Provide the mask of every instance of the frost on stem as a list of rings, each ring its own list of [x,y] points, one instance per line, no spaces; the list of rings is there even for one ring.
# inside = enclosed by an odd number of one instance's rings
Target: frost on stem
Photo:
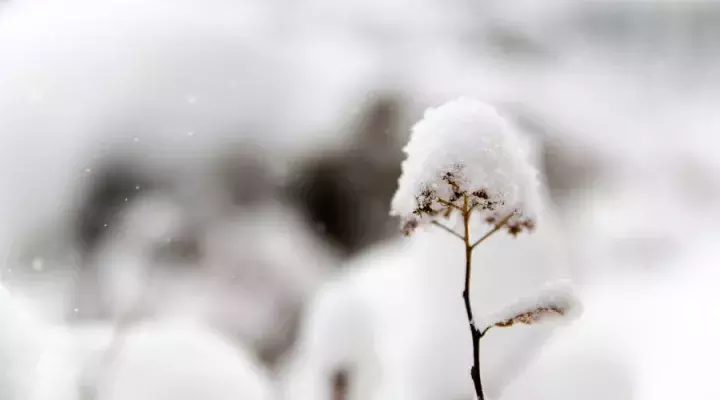
[[[467,98],[460,98],[436,108],[431,108],[426,111],[422,120],[413,126],[410,140],[404,149],[407,157],[403,164],[398,189],[393,199],[391,214],[401,218],[403,231],[409,235],[418,227],[448,216],[455,211],[461,210],[467,195],[470,210],[481,213],[488,223],[495,224],[511,215],[505,226],[511,234],[515,235],[525,229],[532,229],[537,207],[537,170],[530,165],[517,132],[491,107],[478,101]]]

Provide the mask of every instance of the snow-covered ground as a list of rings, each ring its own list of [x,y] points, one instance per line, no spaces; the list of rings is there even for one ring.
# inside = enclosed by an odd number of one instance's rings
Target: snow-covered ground
[[[679,397],[695,399],[712,399],[718,397],[718,390],[712,378],[712,363],[718,356],[720,348],[716,342],[719,327],[715,320],[718,297],[715,288],[718,272],[716,266],[718,255],[711,240],[689,245],[681,255],[670,257],[660,264],[673,272],[660,275],[646,272],[629,274],[600,282],[587,290],[583,298],[584,314],[580,319],[560,332],[542,352],[541,356],[507,390],[504,399],[522,399],[532,394],[533,398],[546,399],[669,399]]]
[[[4,327],[0,343],[3,371],[0,390],[3,399],[16,400],[73,400],[89,398],[126,400],[133,399],[233,399],[238,398],[273,399],[275,390],[270,375],[251,353],[224,338],[206,326],[193,321],[178,319],[162,320],[130,326],[120,332],[107,325],[65,327],[49,325],[37,320],[16,300],[11,298],[3,287],[0,314]]]

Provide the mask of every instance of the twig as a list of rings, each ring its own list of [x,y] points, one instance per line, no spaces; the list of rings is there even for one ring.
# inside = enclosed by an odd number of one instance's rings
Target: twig
[[[488,326],[483,330],[481,331],[480,336],[481,338],[485,336],[485,335],[493,326],[491,325],[489,326]]]
[[[448,210],[455,209],[459,210],[463,219],[463,235],[437,221],[432,221],[432,224],[459,238],[464,242],[465,248],[465,272],[464,287],[462,295],[466,312],[472,340],[473,352],[473,364],[470,371],[476,394],[478,400],[485,400],[481,379],[480,366],[480,340],[493,326],[486,327],[482,330],[478,329],[475,324],[470,299],[470,287],[472,267],[472,253],[475,247],[491,236],[505,226],[514,213],[511,213],[496,224],[491,230],[478,240],[471,244],[470,239],[470,219],[472,212],[478,205],[470,205],[468,196],[465,192],[463,195],[463,205],[460,207],[450,202],[442,200],[438,200],[439,203],[447,207]]]
[[[473,249],[478,245],[491,236],[499,230],[505,225],[506,225],[509,220],[514,214],[515,213],[510,213],[509,215],[504,218],[493,227],[493,229],[488,232],[483,236],[472,244],[469,248]]]
[[[464,236],[466,263],[463,297],[464,302],[472,338],[473,348],[473,363],[470,373],[478,400],[485,400],[481,380],[479,358],[480,344],[479,342],[482,334],[476,327],[474,323],[473,314],[470,302],[470,282],[471,276],[472,254],[473,246],[470,245],[469,232],[470,209],[468,207],[468,200],[467,195],[463,195],[463,210]]]
[[[461,235],[456,232],[452,229],[448,227],[437,221],[432,221],[432,224],[448,232],[458,238],[464,241],[465,241],[465,238]]]
[[[450,208],[453,208],[459,211],[463,212],[463,209],[456,205],[452,203],[441,199],[437,199],[438,203]]]

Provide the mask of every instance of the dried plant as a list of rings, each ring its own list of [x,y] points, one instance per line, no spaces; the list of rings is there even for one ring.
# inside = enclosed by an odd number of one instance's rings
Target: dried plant
[[[470,223],[472,214],[476,212],[491,211],[494,205],[476,194],[458,191],[458,198],[462,200],[462,205],[458,206],[453,203],[447,203],[442,213],[443,216],[448,216],[455,212],[459,213],[462,219],[463,233],[460,234],[438,220],[434,220],[430,223],[463,240],[465,251],[465,274],[464,285],[462,294],[472,339],[473,349],[473,365],[471,369],[471,376],[478,399],[484,400],[484,396],[480,368],[480,341],[492,326],[481,329],[476,325],[470,300],[470,287],[472,267],[472,254],[474,249],[491,236],[505,228],[509,234],[516,235],[522,231],[532,229],[533,225],[523,220],[510,224],[509,221],[516,216],[516,212],[511,212],[496,222],[491,222],[492,228],[484,235],[478,239],[473,241],[470,235]],[[523,313],[504,321],[497,322],[494,326],[509,326],[515,323],[530,323],[541,310],[555,310],[555,308],[538,309]],[[417,211],[422,213],[420,206]]]
[[[407,156],[392,207],[392,214],[402,218],[401,228],[407,236],[424,225],[435,226],[462,240],[464,244],[465,262],[464,287],[462,293],[473,345],[473,362],[471,376],[478,399],[484,400],[480,366],[480,341],[492,327],[507,327],[517,324],[533,324],[549,314],[564,315],[564,307],[542,301],[524,302],[518,311],[495,320],[489,326],[477,327],[470,301],[470,288],[473,250],[490,237],[503,229],[513,237],[525,231],[532,231],[535,226],[535,213],[538,207],[537,184],[537,172],[528,162],[516,133],[491,107],[472,99],[462,98],[426,112],[423,120],[415,125],[409,142],[405,149]],[[471,221],[485,221],[491,228],[482,236],[476,239],[471,238]],[[462,220],[460,233],[446,222]],[[471,218],[477,214],[482,218]]]
[[[555,306],[551,306],[547,307],[541,307],[518,314],[506,320],[496,322],[493,326],[500,327],[509,327],[518,324],[532,325],[540,322],[540,320],[549,315],[554,315],[561,316],[565,315],[565,311]]]

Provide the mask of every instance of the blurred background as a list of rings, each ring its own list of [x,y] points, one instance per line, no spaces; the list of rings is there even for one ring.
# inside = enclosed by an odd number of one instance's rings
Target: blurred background
[[[720,214],[720,162],[717,158],[720,94],[720,2],[712,0],[534,1],[526,0],[205,0],[0,0],[0,400],[361,399],[470,400],[470,342],[460,296],[462,259],[456,259],[452,238],[434,231],[403,239],[388,213],[410,129],[427,108],[464,95],[491,103],[526,136],[545,184],[548,212],[531,236],[496,238],[478,250],[475,305],[484,313],[548,282],[571,281],[583,303],[583,314],[567,326],[499,331],[483,343],[483,371],[490,399],[719,399],[720,389],[713,381],[715,361],[720,354],[717,230]]]

